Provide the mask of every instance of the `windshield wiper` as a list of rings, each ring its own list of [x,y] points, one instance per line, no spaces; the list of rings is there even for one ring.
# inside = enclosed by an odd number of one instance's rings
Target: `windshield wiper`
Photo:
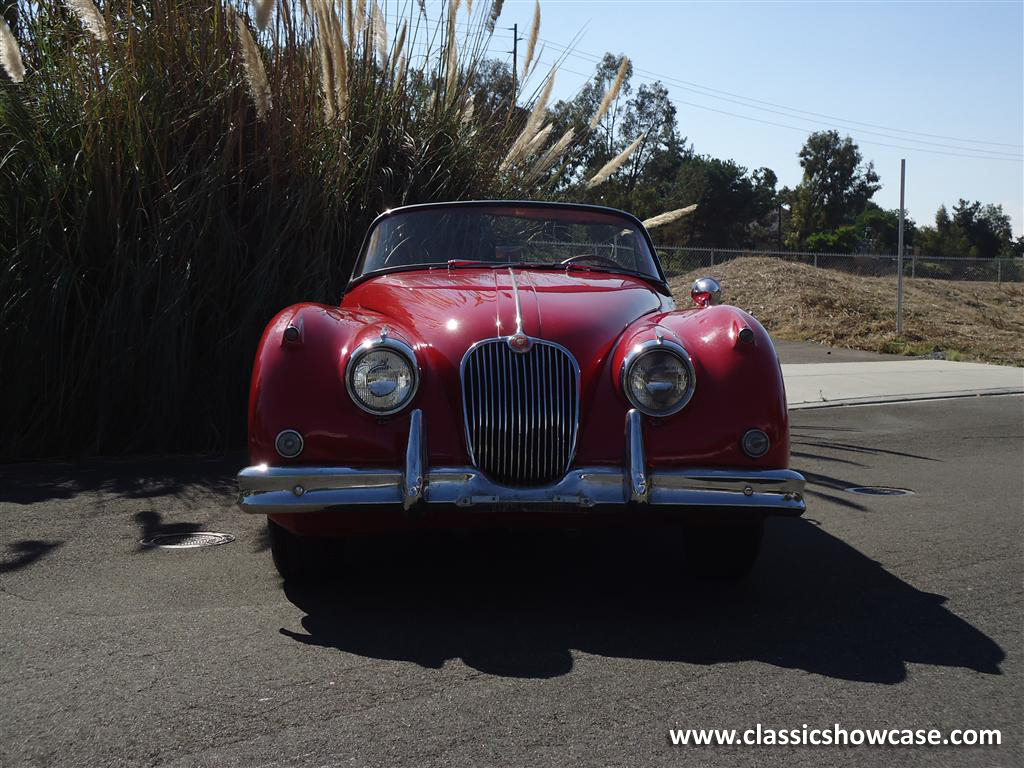
[[[492,268],[496,266],[502,266],[502,264],[493,261],[471,260],[449,259],[446,264],[446,268],[475,267],[483,267]]]
[[[471,260],[452,259],[444,264],[429,265],[429,269],[483,268],[490,269],[502,269],[511,267],[519,269],[530,269],[559,271],[575,270],[587,272],[604,271],[615,273],[638,274],[634,271],[623,267],[612,267],[608,265],[593,265],[581,262],[562,263],[558,262],[540,262],[518,261],[501,262],[495,261]]]
[[[457,268],[488,268],[492,269],[513,267],[518,268],[531,268],[539,265],[522,261],[497,261],[469,260],[451,259],[443,266],[448,269]],[[440,268],[440,264],[430,268]]]

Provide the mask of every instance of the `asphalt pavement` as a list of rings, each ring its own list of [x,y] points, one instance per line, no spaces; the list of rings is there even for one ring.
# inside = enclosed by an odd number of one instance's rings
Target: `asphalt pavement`
[[[793,412],[793,465],[810,480],[806,518],[770,522],[760,562],[746,585],[728,587],[687,579],[681,571],[676,537],[665,532],[519,535],[428,535],[359,543],[338,583],[317,594],[283,590],[270,561],[261,518],[243,516],[233,505],[233,475],[245,457],[0,466],[0,765],[121,766],[747,765],[1014,766],[1024,764],[1022,639],[1024,563],[1024,397],[997,397]],[[676,747],[669,743],[668,728],[754,728],[771,728],[1002,728],[1000,747]],[[138,541],[157,532],[223,531],[238,537],[231,544],[196,550],[154,550]],[[910,496],[862,496],[844,490],[862,484],[913,489]]]

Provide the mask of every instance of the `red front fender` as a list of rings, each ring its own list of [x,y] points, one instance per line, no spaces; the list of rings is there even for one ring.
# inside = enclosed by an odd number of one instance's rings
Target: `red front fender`
[[[686,348],[695,369],[695,392],[683,411],[665,418],[645,417],[648,460],[652,466],[706,466],[767,468],[787,468],[789,463],[789,428],[784,386],[778,359],[770,337],[757,320],[738,308],[723,305],[700,309],[690,309],[650,315],[639,320],[627,329],[608,361],[605,387],[595,394],[593,409],[582,428],[577,464],[622,462],[621,425],[630,406],[622,391],[620,378],[623,360],[635,344],[656,338],[655,330]],[[742,434],[753,427],[766,431],[772,443],[768,454],[752,460],[739,448]],[[750,341],[740,340],[742,329],[750,329]]]

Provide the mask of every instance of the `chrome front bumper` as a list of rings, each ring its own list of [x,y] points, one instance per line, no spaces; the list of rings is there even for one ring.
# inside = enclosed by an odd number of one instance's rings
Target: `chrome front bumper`
[[[558,483],[542,486],[520,487],[497,485],[473,467],[427,467],[422,412],[412,411],[405,463],[402,469],[362,469],[339,467],[257,465],[245,468],[238,474],[239,504],[245,512],[265,514],[316,512],[334,507],[399,506],[409,509],[421,503],[473,508],[530,505],[557,505],[586,509],[604,506],[648,505],[670,507],[734,507],[795,516],[804,512],[804,476],[790,470],[694,469],[649,470],[646,465],[640,412],[629,410],[626,422],[627,467],[600,466],[571,469]]]

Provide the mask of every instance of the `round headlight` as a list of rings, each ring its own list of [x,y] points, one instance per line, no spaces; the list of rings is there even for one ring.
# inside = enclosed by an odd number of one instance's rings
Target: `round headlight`
[[[678,345],[663,341],[642,345],[627,358],[623,378],[623,390],[630,401],[639,411],[652,416],[668,416],[681,410],[692,396],[694,385],[693,369],[687,353]]]
[[[417,375],[412,351],[397,347],[393,341],[387,346],[371,346],[356,352],[348,366],[347,385],[354,402],[361,408],[375,415],[387,415],[399,411],[411,400],[417,386]]]

